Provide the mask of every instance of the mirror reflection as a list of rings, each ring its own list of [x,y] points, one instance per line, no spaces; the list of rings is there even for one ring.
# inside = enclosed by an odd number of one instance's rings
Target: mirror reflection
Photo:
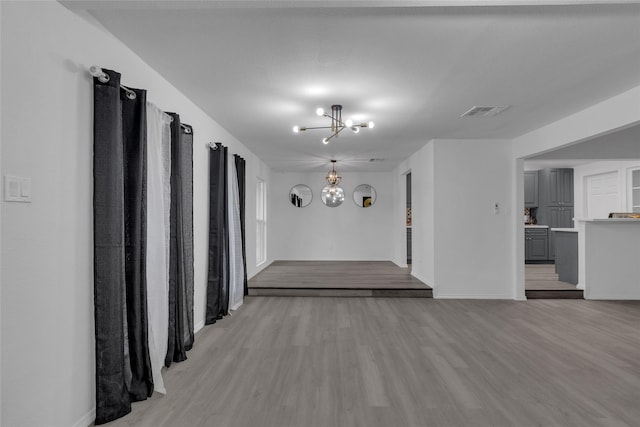
[[[344,192],[342,188],[336,185],[328,185],[323,188],[321,197],[322,201],[326,206],[331,207],[336,207],[342,204],[345,197]]]
[[[300,208],[308,206],[311,202],[313,197],[311,188],[306,185],[302,184],[298,184],[293,187],[290,191],[289,197],[290,203],[294,206]]]
[[[376,191],[371,185],[363,184],[356,187],[353,194],[353,198],[355,203],[360,207],[367,208],[371,206],[375,203],[376,197]]]

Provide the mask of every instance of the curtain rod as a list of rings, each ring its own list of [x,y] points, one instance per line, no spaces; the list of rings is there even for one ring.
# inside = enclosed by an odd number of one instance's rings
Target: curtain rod
[[[102,83],[107,83],[110,79],[109,75],[104,72],[100,67],[94,65],[89,68],[89,72],[92,76],[97,78]],[[120,87],[125,90],[129,99],[136,99],[136,93],[129,88],[121,84]]]

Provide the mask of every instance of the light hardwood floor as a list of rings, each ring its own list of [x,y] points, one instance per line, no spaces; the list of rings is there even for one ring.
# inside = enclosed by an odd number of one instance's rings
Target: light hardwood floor
[[[572,300],[501,301],[489,300],[443,300],[395,298],[331,298],[249,297],[235,314],[201,330],[187,361],[175,364],[164,374],[168,394],[134,404],[133,413],[111,425],[117,426],[308,427],[358,426],[367,427],[424,426],[638,426],[640,411],[640,302],[615,302]]]

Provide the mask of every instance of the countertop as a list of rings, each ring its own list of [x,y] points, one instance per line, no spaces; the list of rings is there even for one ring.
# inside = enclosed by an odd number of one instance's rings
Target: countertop
[[[585,222],[592,222],[613,223],[617,223],[615,222],[624,223],[640,223],[640,219],[636,218],[603,218],[599,219],[576,219],[576,221]]]
[[[549,228],[549,226],[547,225],[541,225],[529,224],[525,224],[525,228]]]
[[[552,228],[549,230],[559,232],[572,232],[577,233],[578,231],[578,229],[574,228]]]

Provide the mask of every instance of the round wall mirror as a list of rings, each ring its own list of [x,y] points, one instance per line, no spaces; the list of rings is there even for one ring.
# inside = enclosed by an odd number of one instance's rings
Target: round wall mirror
[[[371,206],[375,203],[376,199],[376,191],[371,185],[363,184],[356,187],[353,193],[353,198],[355,203],[360,207],[367,208]]]
[[[289,195],[289,199],[291,204],[296,207],[302,208],[308,206],[311,202],[313,197],[311,188],[306,185],[302,184],[298,184],[291,188]]]
[[[336,185],[334,186],[330,186],[328,185],[323,188],[321,197],[322,201],[326,206],[331,207],[336,207],[342,204],[345,198],[344,191],[342,188]]]

